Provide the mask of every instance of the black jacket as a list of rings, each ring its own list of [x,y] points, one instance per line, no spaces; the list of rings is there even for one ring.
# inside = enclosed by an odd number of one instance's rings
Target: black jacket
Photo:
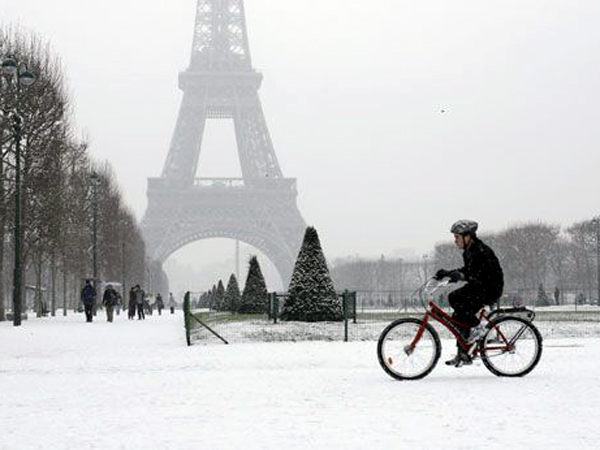
[[[490,304],[496,301],[502,296],[504,283],[503,272],[498,259],[492,249],[476,237],[472,243],[463,253],[464,267],[457,269],[464,274],[466,280],[472,287],[482,291],[484,296],[489,299]]]
[[[94,288],[91,284],[86,284],[82,290],[81,293],[81,301],[85,304],[91,305],[95,302],[96,298],[96,292]]]
[[[115,306],[117,303],[118,298],[117,296],[117,292],[113,289],[106,289],[103,296],[103,304],[106,306]]]

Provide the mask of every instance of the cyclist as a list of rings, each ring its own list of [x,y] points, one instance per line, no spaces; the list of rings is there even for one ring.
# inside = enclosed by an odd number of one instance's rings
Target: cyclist
[[[453,270],[441,269],[437,271],[434,278],[438,280],[448,276],[451,282],[466,281],[465,285],[449,294],[448,298],[450,305],[453,309],[453,318],[471,328],[460,328],[461,332],[469,343],[475,342],[482,335],[484,330],[478,326],[479,322],[476,313],[485,305],[490,305],[498,301],[502,293],[504,284],[502,268],[493,250],[479,239],[476,234],[478,226],[477,222],[470,220],[459,220],[453,224],[450,231],[454,234],[454,241],[456,246],[463,251],[464,267]],[[458,367],[472,363],[472,357],[457,344],[457,355],[445,363]]]

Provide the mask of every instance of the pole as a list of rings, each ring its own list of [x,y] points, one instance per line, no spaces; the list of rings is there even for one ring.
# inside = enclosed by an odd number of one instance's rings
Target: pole
[[[122,242],[121,247],[121,280],[122,288],[121,286],[122,294],[122,299],[123,305],[121,306],[125,305],[125,299],[126,295],[125,286],[126,281],[125,280],[125,242]]]
[[[67,316],[67,294],[68,290],[67,277],[67,271],[65,266],[65,262],[64,262],[66,258],[63,256],[63,287],[63,316]]]
[[[98,181],[97,174],[94,172],[92,175],[92,185],[93,193],[92,191],[93,225],[93,273],[95,296],[96,300],[98,297],[98,276],[97,253],[97,223],[98,215],[97,192],[97,185]],[[94,305],[94,316],[96,312],[96,305]]]
[[[596,238],[597,250],[596,248],[597,254],[597,284],[598,304],[600,307],[600,217],[599,217],[595,219],[596,231]]]
[[[342,295],[343,317],[344,321],[344,342],[348,342],[348,305],[349,301],[348,297],[349,295],[348,290],[345,290],[343,294]]]
[[[22,273],[21,228],[21,148],[20,144],[22,119],[16,113],[13,117],[13,127],[15,134],[15,211],[14,238],[14,263],[13,286],[13,326],[21,326],[22,296]]]

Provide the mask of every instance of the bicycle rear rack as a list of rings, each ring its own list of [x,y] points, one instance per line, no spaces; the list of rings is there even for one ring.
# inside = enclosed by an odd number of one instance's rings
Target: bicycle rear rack
[[[490,320],[495,316],[514,315],[525,318],[530,322],[534,321],[535,316],[535,312],[525,307],[514,307],[510,308],[501,308],[493,310],[488,316],[488,320]]]

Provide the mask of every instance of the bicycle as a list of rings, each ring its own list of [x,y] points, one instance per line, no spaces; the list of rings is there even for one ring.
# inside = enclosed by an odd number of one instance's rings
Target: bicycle
[[[435,303],[433,296],[439,289],[450,284],[448,279],[438,281],[432,278],[417,290],[422,304],[426,310],[423,318],[403,318],[395,320],[385,328],[378,339],[377,350],[379,363],[387,374],[398,380],[416,380],[427,376],[435,367],[441,355],[441,341],[438,333],[429,322],[435,320],[445,327],[455,336],[459,346],[474,359],[480,358],[487,369],[497,376],[512,377],[521,377],[531,372],[539,362],[542,352],[542,336],[532,322],[535,316],[534,312],[524,307],[500,309],[489,312],[489,307],[485,307],[478,312],[478,316],[485,324],[485,331],[479,339],[472,343],[467,341],[460,330],[469,327],[454,319]],[[524,314],[526,318],[517,316]]]

